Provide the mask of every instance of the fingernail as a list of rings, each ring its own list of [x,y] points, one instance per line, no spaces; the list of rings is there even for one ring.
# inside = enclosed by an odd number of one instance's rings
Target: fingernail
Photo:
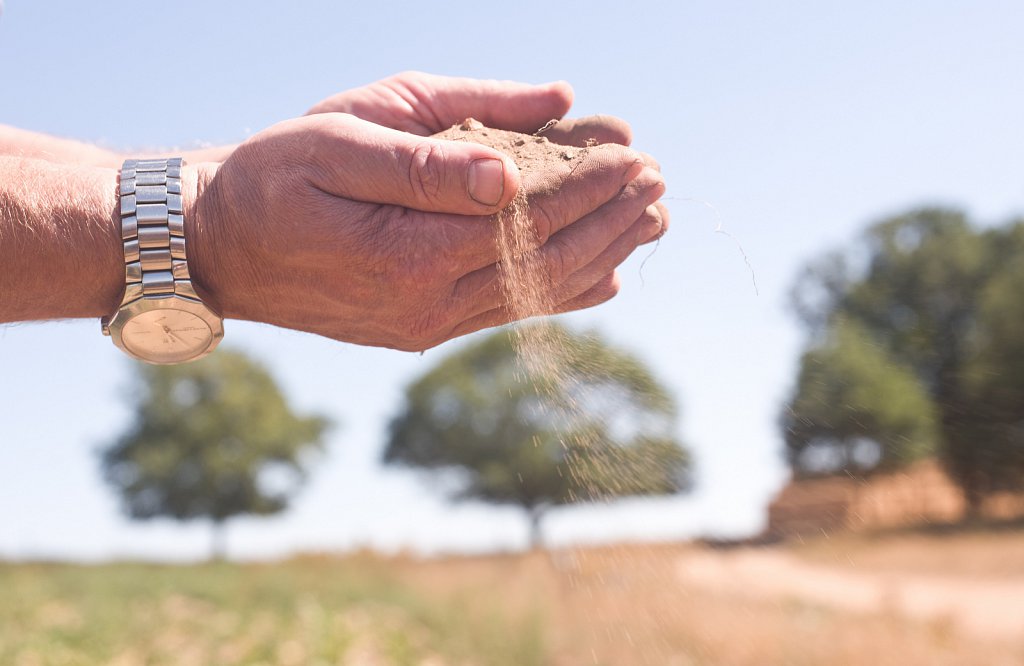
[[[504,165],[502,160],[491,158],[473,160],[469,168],[468,184],[469,194],[475,201],[484,205],[491,206],[497,205],[503,197],[505,180]]]

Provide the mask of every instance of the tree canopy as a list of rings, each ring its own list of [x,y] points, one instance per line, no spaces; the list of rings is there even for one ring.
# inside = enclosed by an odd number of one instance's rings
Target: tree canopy
[[[996,489],[1024,486],[1024,433],[1017,424],[1024,423],[1024,347],[1019,338],[1024,326],[1024,306],[1019,295],[1024,278],[1024,222],[1015,221],[1002,227],[979,229],[960,211],[927,207],[888,219],[869,228],[859,243],[842,253],[831,253],[805,269],[793,292],[796,309],[811,333],[811,344],[802,359],[797,387],[782,416],[789,458],[798,472],[851,470],[843,463],[822,471],[807,466],[815,449],[834,447],[836,442],[868,441],[876,449],[878,466],[898,465],[934,451],[961,487],[972,510],[976,510],[985,494]]]
[[[498,331],[454,353],[406,388],[404,406],[391,424],[389,440],[384,455],[384,462],[418,467],[439,472],[456,472],[451,498],[520,506],[532,516],[534,542],[542,512],[552,506],[614,497],[674,493],[689,487],[690,456],[675,438],[676,410],[673,398],[637,357],[611,346],[595,335],[579,335],[557,326],[562,365],[552,370],[570,379],[554,382],[551,377],[527,376],[518,359],[514,341],[508,331]]]
[[[782,417],[787,456],[792,467],[801,475],[844,473],[860,474],[897,467],[935,452],[937,430],[934,404],[914,373],[890,356],[885,349],[873,343],[865,332],[852,321],[838,320],[822,344],[805,352],[801,360],[795,395]]]
[[[322,448],[322,436],[330,423],[324,416],[296,416],[267,370],[238,351],[220,350],[209,357],[190,364],[162,366],[138,364],[131,391],[132,425],[101,454],[104,479],[120,495],[126,514],[135,519],[168,517],[179,520],[208,519],[214,523],[216,541],[220,525],[238,515],[267,515],[283,511],[306,478],[309,455]]]

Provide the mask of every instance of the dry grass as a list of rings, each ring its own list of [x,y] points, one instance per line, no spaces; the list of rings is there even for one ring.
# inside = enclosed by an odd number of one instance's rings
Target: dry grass
[[[832,610],[793,599],[768,599],[684,585],[677,576],[679,559],[695,552],[696,545],[612,547],[520,555],[447,558],[427,561],[366,555],[298,558],[278,565],[158,567],[133,564],[92,567],[24,565],[0,566],[0,664],[22,666],[41,664],[236,664],[469,665],[514,664],[664,666],[691,664],[728,665],[971,665],[1024,664],[1024,641],[981,640],[960,632],[949,621],[915,622],[885,612],[861,614]],[[1024,535],[944,537],[942,550],[919,535],[878,545],[851,539],[844,545],[863,563],[874,557],[887,566],[943,567],[962,556],[981,562],[1000,562],[1009,548],[1020,548]],[[811,560],[836,559],[827,546],[817,543],[795,550]]]

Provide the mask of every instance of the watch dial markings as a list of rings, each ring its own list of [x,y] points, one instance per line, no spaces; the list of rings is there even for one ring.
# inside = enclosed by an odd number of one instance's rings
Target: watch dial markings
[[[204,350],[210,341],[212,332],[202,319],[190,312],[166,309],[143,313],[130,320],[125,326],[122,332],[122,340],[126,346],[139,356],[159,362],[171,362],[187,359]]]

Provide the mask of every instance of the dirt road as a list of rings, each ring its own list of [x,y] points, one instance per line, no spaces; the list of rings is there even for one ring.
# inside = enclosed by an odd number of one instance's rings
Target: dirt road
[[[684,584],[738,597],[784,601],[789,600],[843,610],[873,614],[892,613],[923,621],[949,622],[966,631],[982,637],[1024,638],[1024,578],[1000,578],[952,577],[907,573],[882,573],[848,567],[829,566],[807,562],[783,550],[770,548],[758,549],[752,548],[732,551],[699,551],[681,556],[678,565],[678,575]]]

